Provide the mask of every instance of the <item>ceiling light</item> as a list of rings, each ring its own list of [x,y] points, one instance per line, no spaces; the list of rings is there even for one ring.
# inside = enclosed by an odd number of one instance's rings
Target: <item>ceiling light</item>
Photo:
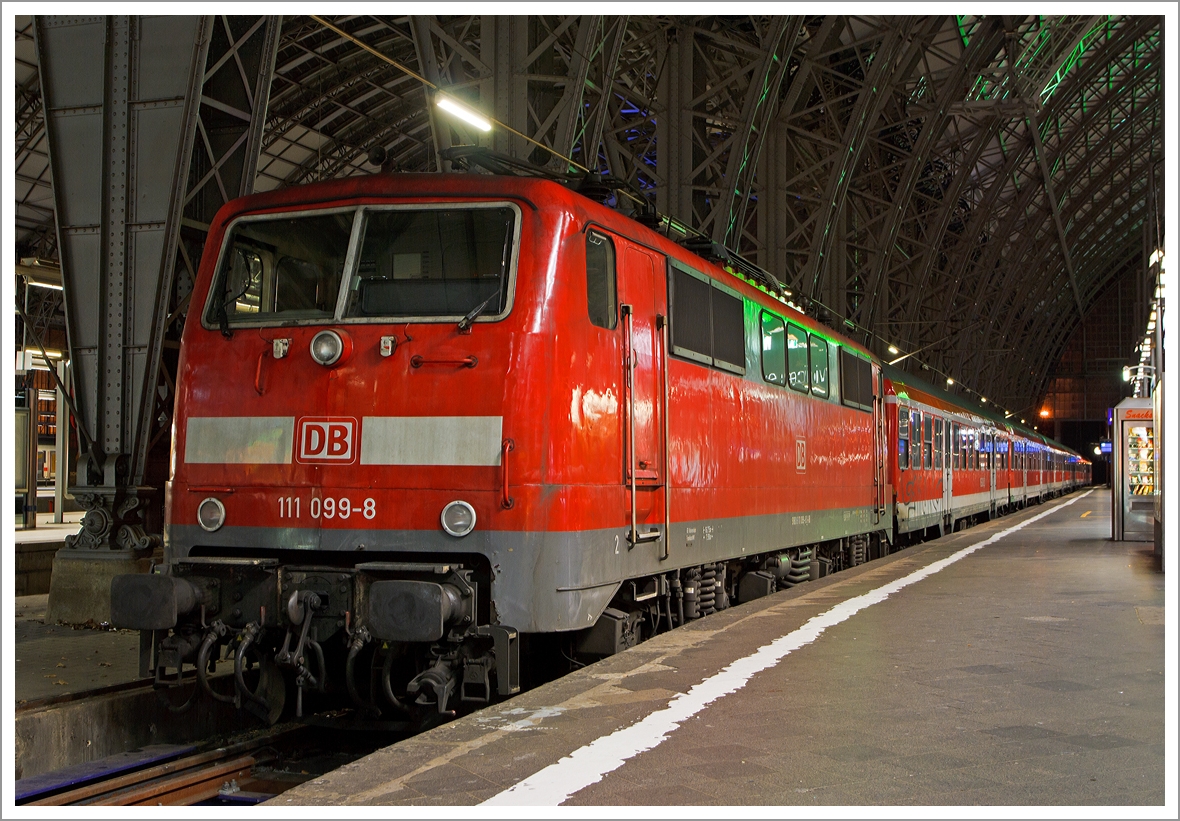
[[[947,386],[951,386],[955,383],[954,382],[953,378],[948,377],[946,381]]]
[[[1043,409],[1039,412],[1040,418],[1048,418],[1050,415],[1050,411],[1047,409]]]
[[[986,404],[987,402],[987,398],[983,396],[981,396],[981,402],[982,404]]]
[[[893,345],[889,345],[888,350],[889,353],[895,355],[899,353],[899,349]]]
[[[479,113],[448,97],[440,95],[437,98],[437,106],[447,111],[484,132],[490,132],[492,128],[491,123]]]

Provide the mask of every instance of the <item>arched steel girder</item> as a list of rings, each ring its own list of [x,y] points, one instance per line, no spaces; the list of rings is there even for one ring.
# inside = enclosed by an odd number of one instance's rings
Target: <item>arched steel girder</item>
[[[853,170],[860,162],[866,145],[868,132],[876,126],[885,106],[892,100],[888,92],[903,78],[908,78],[921,55],[922,41],[941,27],[941,20],[905,18],[887,32],[873,52],[873,59],[860,94],[842,133],[841,143],[847,150],[838,151],[831,166],[823,196],[823,204],[816,214],[818,220],[809,250],[808,263],[801,277],[804,289],[816,300],[821,293],[821,282],[831,274],[826,264],[835,239],[834,227],[844,216],[845,203],[853,178]],[[831,306],[842,313],[844,306]]]
[[[991,339],[1011,342],[1010,349],[1021,351],[1020,358],[1025,361],[1032,374],[1039,374],[1034,383],[1035,391],[1022,398],[1030,401],[1042,390],[1048,369],[1061,351],[1047,343],[1060,337],[1056,330],[1060,326],[1072,327],[1070,317],[1080,321],[1069,307],[1067,283],[1060,265],[1049,266],[1049,262],[1059,262],[1052,242],[1045,242],[1039,258],[1020,255],[1016,258],[1028,259],[1030,265],[1057,272],[1054,276],[1034,280],[1035,287],[1029,290],[1020,289],[1021,272],[1011,271],[1003,283],[988,292],[1008,297],[1006,301],[992,300],[989,315],[978,331],[979,338],[974,345],[963,339],[951,354],[958,354],[952,370],[992,395],[1019,406],[1021,399],[999,393],[992,385],[995,379],[1004,377],[1004,368],[989,362],[984,354]],[[1105,213],[1112,215],[1138,180],[1130,176],[1123,186],[1106,197]],[[1107,245],[1107,257],[1124,252],[1126,246],[1137,251],[1138,238],[1134,237],[1121,248]],[[1143,219],[1145,207],[1121,212],[1120,221]],[[994,324],[998,316],[1005,319],[998,329]],[[976,296],[979,302],[989,302],[985,296]],[[1026,344],[1025,340],[1035,340],[1036,344]],[[1090,287],[1089,294],[1098,293]],[[1121,235],[1127,237],[1125,229]]]
[[[1001,220],[987,232],[990,237],[1008,238],[1015,234],[1018,220],[1023,220],[1031,198],[1042,191],[1032,178],[1026,175],[1016,201],[1001,209],[997,205],[1003,192],[1007,191],[1020,170],[1030,166],[1027,157],[1032,150],[1031,141],[1025,132],[1017,150],[1008,153],[1002,170],[994,175],[989,190],[976,210],[976,219],[965,233],[966,238],[979,237],[985,230],[984,217],[991,217],[1000,211]],[[987,243],[979,260],[973,262],[970,255],[964,253],[959,257],[958,268],[950,278],[955,285],[948,292],[944,316],[949,316],[951,303],[958,295],[961,285],[975,281],[977,286],[974,298],[967,300],[967,304],[978,308],[982,291],[989,279],[988,275],[971,277],[970,270],[989,272],[995,269],[1000,252],[1007,249],[1009,242],[993,240]],[[1067,94],[1061,89],[1051,99],[1057,109],[1068,106]],[[1121,36],[1114,45],[1108,47],[1117,50],[1138,34],[1134,29]],[[971,344],[965,339],[960,341],[960,350],[984,351],[987,345]],[[1006,124],[1001,124],[998,133],[1002,134]],[[969,321],[963,324],[969,326],[973,323]]]
[[[1070,186],[1074,195],[1070,202],[1075,206],[1069,215],[1073,216],[1087,204],[1094,203],[1092,211],[1099,214],[1110,213],[1111,209],[1110,201],[1118,199],[1139,180],[1134,174],[1128,174],[1126,179],[1119,188],[1111,190],[1110,185],[1112,178],[1106,174],[1100,174],[1084,187]],[[1046,223],[1041,220],[1042,231],[1023,232],[1022,240],[1011,257],[1017,259],[1029,259],[1035,247],[1042,250],[1029,261],[1048,266],[1055,255],[1053,239],[1047,236]],[[1150,144],[1144,145],[1142,141],[1138,146],[1133,144],[1122,146],[1123,150],[1108,164],[1114,168],[1130,168],[1150,162]],[[1099,224],[1096,217],[1080,222],[1080,226],[1075,232],[1074,246],[1078,245],[1092,225]],[[1095,155],[1101,157],[1105,153],[1101,149],[1121,141],[1120,137],[1108,132]],[[1014,289],[1017,284],[1010,278],[998,289],[1005,292]],[[1079,253],[1078,257],[1087,268],[1091,257],[1086,253]],[[1004,325],[1000,330],[1000,334],[1007,334],[1010,328]],[[1109,194],[1103,199],[1098,198],[1104,190]],[[1036,191],[1030,191],[1030,196],[1035,196]],[[1019,272],[1013,270],[1013,274],[1019,277]],[[1009,323],[1016,314],[1010,314]]]
[[[944,224],[931,244],[937,248],[942,246],[950,264],[949,282],[963,282],[966,276],[966,269],[976,248],[978,239],[985,231],[987,222],[994,219],[1005,192],[1016,175],[1028,166],[1027,153],[1031,146],[1027,132],[1015,122],[997,116],[991,123],[989,130],[992,139],[974,159],[974,163],[962,165],[960,173],[975,174],[977,165],[994,169],[990,177],[991,181],[982,196],[977,196],[973,209],[973,218],[966,229],[953,237],[959,252],[945,247],[946,241],[951,239]],[[934,275],[937,258],[927,260],[927,271],[917,279],[919,289],[923,290]],[[917,313],[924,307],[919,299],[910,304],[906,322],[911,325],[917,320]],[[948,292],[941,311],[935,310],[935,314],[947,315],[957,294],[956,288]],[[988,153],[999,153],[1001,160],[998,166],[984,159]],[[1008,140],[1015,138],[1016,146],[1015,150],[1005,150],[1006,136]],[[987,232],[989,236],[1008,236],[1002,229]],[[1058,101],[1064,96],[1059,93],[1052,98]],[[977,183],[969,188],[979,189]],[[1031,184],[1026,175],[1025,184]]]
[[[1029,233],[1018,231],[1018,224],[1046,224],[1046,220],[1027,217],[1027,212],[1033,200],[1042,192],[1030,181],[1015,202],[1008,207],[1006,219],[999,225],[993,236],[1004,238],[1016,236],[1023,237],[1023,248],[1018,248],[1016,253],[1007,256],[1011,259],[1025,259],[1027,248],[1032,238]],[[1000,242],[989,242],[987,250],[974,269],[980,271],[993,271],[1001,252],[1008,250],[1011,243],[1007,240]],[[984,301],[981,297],[990,277],[976,277],[978,285],[974,298],[970,302],[978,310]],[[1023,150],[1013,154],[1011,168],[1021,168],[1023,156],[1031,151],[1030,140],[1026,140],[1022,145]],[[1016,288],[1020,273],[1013,268],[1013,275],[998,290],[1002,292],[1008,292]],[[1023,303],[1020,307],[1027,310],[1030,304],[1034,306],[1041,300],[1041,293],[1052,289],[1043,281],[1036,298]],[[1009,314],[1009,326],[1003,330],[1005,334],[1010,330],[1012,322],[1016,321],[1024,311],[1018,310]],[[1081,203],[1087,200],[1077,192],[1072,198],[1073,203]],[[1007,173],[1003,177],[997,178],[996,185],[1007,185]],[[1069,105],[1064,93],[1057,98],[1063,100],[1063,105]],[[964,274],[955,281],[970,282]],[[1138,32],[1132,31],[1127,36],[1136,37]],[[972,346],[970,350],[980,351],[980,346]],[[961,344],[960,349],[965,351],[965,346]]]
[[[869,278],[866,306],[857,321],[864,327],[874,329],[882,280],[890,269],[902,224],[911,213],[916,190],[936,142],[944,135],[954,115],[948,112],[949,105],[954,99],[953,93],[960,88],[967,77],[978,76],[978,72],[991,63],[996,52],[1003,43],[1002,28],[994,20],[985,33],[975,34],[955,65],[954,69],[948,73],[933,96],[936,109],[925,117],[920,136],[908,161],[896,195],[892,200],[889,219],[884,228]],[[945,219],[949,217],[949,207],[940,209],[939,223],[945,226]],[[947,200],[943,206],[949,206],[951,200]]]
[[[728,183],[709,218],[712,222],[712,236],[714,240],[735,248],[742,244],[748,207],[753,195],[758,161],[769,132],[769,124],[777,114],[780,88],[789,68],[789,59],[802,28],[802,17],[773,17],[761,41],[762,55],[753,68],[743,103],[740,118],[728,140],[729,155],[724,176]]]

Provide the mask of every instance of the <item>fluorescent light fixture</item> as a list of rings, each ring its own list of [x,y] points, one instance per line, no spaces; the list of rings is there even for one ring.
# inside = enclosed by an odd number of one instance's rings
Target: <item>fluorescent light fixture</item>
[[[1129,366],[1124,366],[1122,371],[1122,375],[1123,381],[1130,381],[1131,377],[1131,370]]]
[[[437,100],[437,106],[479,129],[485,132],[489,132],[493,129],[491,123],[480,114],[449,97],[438,95]]]
[[[1156,323],[1154,319],[1149,321],[1147,325],[1147,331],[1154,331],[1156,327]]]
[[[888,350],[889,353],[895,355],[899,353],[899,349],[893,345],[889,345]]]
[[[26,281],[29,286],[55,290],[59,291],[63,291],[63,286],[59,284],[56,284],[34,280],[30,278]]]
[[[1163,253],[1162,249],[1156,249],[1151,255],[1149,261],[1149,265],[1154,265],[1163,257]]]

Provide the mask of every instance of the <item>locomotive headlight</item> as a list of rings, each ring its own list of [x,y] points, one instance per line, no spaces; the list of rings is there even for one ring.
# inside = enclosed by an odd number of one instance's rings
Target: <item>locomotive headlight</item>
[[[209,532],[213,532],[219,529],[224,524],[226,513],[224,506],[219,500],[213,497],[209,497],[202,501],[198,507],[197,516],[198,522],[202,528]]]
[[[332,330],[323,330],[315,335],[310,344],[310,352],[313,359],[318,363],[326,367],[338,363],[345,350],[345,343],[339,334]]]
[[[476,514],[472,506],[464,501],[452,501],[443,508],[441,516],[441,524],[444,530],[449,534],[456,537],[464,537],[474,529],[476,522]]]

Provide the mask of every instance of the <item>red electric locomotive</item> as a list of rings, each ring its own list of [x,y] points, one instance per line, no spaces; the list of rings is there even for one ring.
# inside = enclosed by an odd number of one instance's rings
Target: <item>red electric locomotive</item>
[[[163,565],[154,575],[118,577],[113,586],[112,624],[151,632],[152,666],[162,684],[190,665],[205,692],[275,720],[288,690],[345,692],[362,711],[442,714],[519,690],[522,646],[543,646],[593,658],[617,652],[651,633],[887,552],[894,530],[892,476],[899,485],[896,412],[888,430],[882,367],[864,349],[807,318],[761,287],[690,252],[669,237],[551,180],[471,174],[403,174],[350,178],[242,198],[226,205],[212,224],[182,341]],[[207,675],[221,657],[234,663],[232,691]],[[924,522],[936,511],[918,506],[905,522]]]

